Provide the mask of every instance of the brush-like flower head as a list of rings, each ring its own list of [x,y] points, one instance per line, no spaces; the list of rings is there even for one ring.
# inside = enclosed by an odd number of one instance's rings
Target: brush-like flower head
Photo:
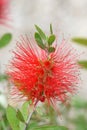
[[[11,96],[13,96],[13,98],[20,99],[26,98],[26,100],[30,100],[34,103],[35,101],[39,101],[44,102],[46,99],[48,102],[53,104],[53,102],[58,101],[64,102],[67,98],[70,95],[75,93],[77,89],[77,87],[79,80],[79,68],[77,64],[77,58],[78,56],[75,49],[69,44],[64,40],[62,40],[61,44],[58,44],[55,40],[55,35],[53,34],[51,29],[51,35],[48,37],[45,35],[42,36],[42,32],[40,34],[40,30],[37,29],[41,29],[37,26],[36,27],[37,31],[39,31],[35,33],[35,40],[31,40],[26,36],[21,38],[21,40],[17,42],[16,48],[17,49],[12,52],[14,53],[14,57],[11,61],[10,66],[10,68],[8,72],[11,81],[14,87],[11,88]]]

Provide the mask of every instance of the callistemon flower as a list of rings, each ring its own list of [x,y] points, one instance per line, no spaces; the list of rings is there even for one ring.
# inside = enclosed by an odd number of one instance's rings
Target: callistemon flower
[[[43,102],[48,101],[48,103],[53,104],[53,103],[58,101],[65,102],[66,99],[67,101],[68,96],[73,94],[76,92],[78,83],[79,81],[79,68],[77,64],[77,59],[78,55],[73,47],[63,39],[59,45],[57,39],[53,44],[56,50],[50,53],[45,49],[40,48],[37,44],[35,40],[31,40],[26,36],[22,36],[21,40],[18,41],[16,47],[16,48],[13,52],[14,56],[10,63],[10,65],[8,73],[10,77],[11,83],[12,81],[13,86],[11,89],[10,97],[17,100],[18,99],[19,101],[24,99],[33,101],[32,102],[32,103],[40,101]]]
[[[0,0],[0,24],[7,25],[8,25],[8,21],[10,20],[8,15],[9,13],[9,8],[10,0]]]

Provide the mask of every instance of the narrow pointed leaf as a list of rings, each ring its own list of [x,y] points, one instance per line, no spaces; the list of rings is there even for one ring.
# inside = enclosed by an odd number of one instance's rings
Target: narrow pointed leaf
[[[19,121],[17,117],[16,116],[16,110],[12,107],[10,105],[7,107],[6,114],[7,118],[10,125],[12,129],[13,130],[20,130],[19,123]]]
[[[55,35],[51,35],[48,39],[48,44],[51,45],[52,45],[52,44],[55,40]]]
[[[16,115],[19,120],[24,123],[25,123],[25,120],[20,110],[18,110]]]
[[[78,62],[80,66],[86,69],[87,69],[87,61],[80,61]]]
[[[50,24],[50,33],[53,34],[52,24]]]
[[[48,50],[49,53],[55,52],[55,48],[53,47],[49,47]]]
[[[69,129],[63,126],[57,126],[53,125],[55,126],[42,126],[30,129],[33,130],[67,130]]]
[[[9,44],[12,38],[12,35],[9,33],[7,33],[3,35],[0,40],[0,48],[2,48]]]
[[[72,41],[77,43],[81,45],[87,46],[87,38],[73,38]]]
[[[39,33],[36,32],[35,35],[35,39],[37,43],[40,48],[45,49],[45,45],[44,45],[42,40],[39,34]]]
[[[35,26],[35,27],[37,31],[40,35],[43,40],[46,40],[46,36],[44,32],[43,32],[41,28],[36,25]]]

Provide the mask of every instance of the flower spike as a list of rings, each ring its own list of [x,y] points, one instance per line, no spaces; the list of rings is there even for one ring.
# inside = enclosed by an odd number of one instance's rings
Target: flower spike
[[[57,41],[53,40],[53,44],[48,45],[48,39],[44,40],[40,34],[41,30],[38,26],[36,26],[37,33],[36,32],[35,35],[35,41],[34,39],[30,40],[27,36],[23,36],[20,41],[17,42],[16,49],[13,51],[14,57],[10,62],[9,68],[7,73],[9,75],[12,86],[10,96],[16,98],[15,100],[20,99],[24,100],[23,99],[27,100],[32,101],[33,104],[37,101],[45,102],[46,101],[54,106],[54,103],[60,101],[63,103],[66,101],[69,96],[75,93],[76,93],[78,86],[77,88],[79,81],[79,67],[77,63],[78,57],[78,55],[75,49],[69,44],[64,40],[62,40],[61,44],[58,44]],[[55,34],[51,34],[52,37]],[[46,38],[48,37],[45,34]],[[38,33],[37,37],[36,35]]]

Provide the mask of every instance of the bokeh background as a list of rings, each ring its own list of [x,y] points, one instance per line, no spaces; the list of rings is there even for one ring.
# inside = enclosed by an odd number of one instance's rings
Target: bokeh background
[[[53,24],[53,27],[56,33],[60,34],[70,41],[73,47],[74,46],[80,54],[80,60],[82,59],[87,60],[87,47],[78,45],[73,42],[72,41],[71,39],[75,37],[82,37],[87,38],[87,0],[10,0],[10,11],[8,15],[11,19],[11,27],[0,25],[0,37],[5,33],[10,32],[8,33],[12,33],[12,40],[9,45],[4,48],[0,49],[0,73],[4,73],[6,71],[6,67],[8,63],[10,58],[11,58],[11,54],[10,50],[14,48],[17,40],[19,39],[20,35],[25,34],[31,35],[30,34],[35,30],[34,25],[35,24],[39,25],[40,27],[44,29],[45,32],[48,32],[50,22],[51,23]],[[85,100],[87,100],[87,70],[83,69],[81,69],[81,84],[78,86],[80,87],[77,95]],[[6,107],[7,105],[7,99],[5,94],[3,94],[3,92],[8,90],[5,88],[6,84],[5,82],[0,82],[0,92],[1,90],[2,94],[0,94],[0,104],[1,104]]]

